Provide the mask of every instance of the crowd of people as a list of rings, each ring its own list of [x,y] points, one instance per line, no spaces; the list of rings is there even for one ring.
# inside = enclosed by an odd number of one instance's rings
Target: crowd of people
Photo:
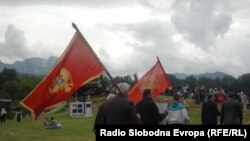
[[[16,111],[15,116],[16,121],[20,123],[22,118],[22,111],[21,107],[17,106],[14,110]],[[1,109],[0,114],[0,119],[1,123],[5,123],[6,121],[7,110],[6,109],[4,105]]]
[[[121,92],[117,94],[109,94],[106,100],[99,108],[95,121],[93,130],[95,130],[97,125],[114,125],[131,124],[138,125],[136,124],[156,125],[161,123],[161,121],[165,120],[164,124],[173,125],[184,125],[189,124],[190,119],[188,113],[187,106],[183,100],[189,96],[188,91],[188,84],[184,88],[186,89],[179,89],[176,93],[172,95],[173,99],[173,102],[167,104],[164,112],[160,113],[158,108],[156,104],[153,100],[151,90],[149,89],[144,89],[142,98],[139,102],[134,105],[134,103],[128,99],[128,94],[131,87],[126,83],[120,83],[117,85]],[[204,87],[196,87],[194,91],[194,97],[196,105],[202,103],[201,114],[201,124],[205,125],[212,124],[214,125],[219,124],[223,125],[242,124],[243,118],[243,112],[247,110],[247,106],[249,101],[249,97],[245,93],[241,92],[236,94],[231,92],[226,94],[223,89],[209,89],[207,92]],[[44,121],[42,122],[41,126],[41,130],[50,129],[62,128],[62,124],[57,121],[52,117],[46,117]],[[1,117],[1,123],[5,123],[6,113],[7,113],[5,107],[2,107],[0,115]],[[21,122],[21,108],[16,108],[16,114],[17,122]],[[219,110],[218,106],[219,102],[221,106]]]
[[[209,124],[216,125],[218,124],[217,117],[220,116],[220,124],[225,125],[235,125],[233,124],[241,125],[242,123],[243,113],[242,115],[242,110],[240,102],[234,99],[234,95],[233,93],[229,93],[227,96],[226,100],[222,103],[220,113],[217,104],[215,100],[215,95],[209,95],[207,101],[202,104],[201,116],[202,124],[206,125]]]
[[[200,104],[204,102],[210,95],[214,95],[215,96],[215,100],[216,102],[221,104],[227,99],[227,95],[230,93],[232,94],[232,97],[233,99],[238,101],[241,102],[242,106],[243,106],[243,110],[246,111],[246,107],[249,103],[249,97],[245,94],[247,93],[242,92],[229,92],[226,94],[224,90],[221,88],[211,88],[207,89],[203,86],[196,86],[194,90],[194,94],[193,97],[195,101],[196,104]]]
[[[176,124],[180,125],[184,125],[189,124],[190,119],[188,115],[187,106],[184,101],[185,97],[188,97],[187,90],[186,92],[180,89],[178,90],[176,94],[173,94],[173,102],[167,104],[166,110],[161,114],[155,102],[153,101],[151,91],[150,89],[144,89],[143,94],[143,99],[134,105],[130,100],[128,100],[129,85],[125,83],[119,83],[118,86],[122,93],[115,95],[113,94],[112,98],[108,98],[100,107],[95,121],[94,130],[97,125],[122,124],[159,124],[162,120],[166,120],[166,124],[171,125]],[[195,93],[199,93],[201,97],[195,98],[197,104],[202,103],[201,114],[201,121],[203,125],[211,124],[215,125],[220,123],[222,125],[242,124],[243,112],[247,110],[247,102],[244,102],[244,98],[248,100],[249,98],[243,93],[239,93],[239,101],[236,97],[235,94],[230,92],[226,95],[223,89],[213,91],[211,90],[207,93],[204,86],[200,88],[196,88]],[[221,109],[218,108],[218,103],[222,104],[221,105]],[[188,90],[188,84],[184,87]],[[218,121],[216,120],[220,117]],[[241,101],[243,104],[242,106]]]
[[[168,105],[163,113],[160,113],[158,108],[154,101],[153,102],[151,91],[150,89],[145,89],[143,92],[143,100],[139,101],[135,106],[132,101],[128,100],[129,85],[125,83],[119,83],[118,86],[121,91],[121,94],[118,94],[113,97],[114,98],[108,99],[101,105],[97,114],[94,126],[94,130],[97,125],[116,124],[148,124],[146,125],[159,124],[163,119],[167,119],[167,123],[170,124],[187,124],[189,120],[188,113],[184,105],[180,102],[180,98],[178,95],[174,95],[174,102]]]

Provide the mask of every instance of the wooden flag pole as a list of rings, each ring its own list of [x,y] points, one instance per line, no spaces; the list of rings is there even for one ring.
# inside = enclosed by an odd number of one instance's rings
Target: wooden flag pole
[[[122,95],[122,93],[120,89],[117,84],[116,84],[114,80],[107,69],[106,68],[95,53],[94,51],[85,38],[80,31],[75,23],[72,23],[73,28],[76,30],[76,31],[87,44],[87,45],[93,53],[98,61],[100,62],[98,63],[101,63],[103,67],[104,67],[107,74],[116,88],[117,89],[118,89],[119,94]]]

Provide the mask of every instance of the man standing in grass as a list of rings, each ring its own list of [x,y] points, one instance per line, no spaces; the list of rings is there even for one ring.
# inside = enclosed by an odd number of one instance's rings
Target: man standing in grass
[[[167,111],[164,112],[166,113],[161,114],[159,113],[159,109],[158,109],[156,104],[155,103],[152,99],[151,89],[145,89],[143,92],[143,99],[136,104],[136,112],[140,114],[141,118],[143,124],[147,124],[156,125],[166,117],[167,113]]]
[[[228,95],[228,99],[222,104],[221,109],[221,124],[225,125],[242,124],[242,111],[241,104],[237,101],[232,98],[234,97],[233,93],[229,93]]]
[[[99,118],[95,120],[98,121],[99,125],[115,125],[134,124],[139,124],[140,121],[136,113],[135,108],[133,102],[128,100],[129,85],[126,83],[119,83],[118,86],[121,91],[121,94],[118,94],[113,98],[109,100],[105,101],[102,107],[98,112],[101,112],[101,115],[98,113],[96,118]]]
[[[5,107],[2,107],[0,115],[1,121],[1,123],[5,123],[5,119],[6,115],[7,111],[6,113]]]
[[[203,125],[217,125],[217,118],[219,115],[220,114],[218,108],[217,103],[215,101],[215,95],[208,95],[208,100],[202,104],[201,115],[201,120]]]

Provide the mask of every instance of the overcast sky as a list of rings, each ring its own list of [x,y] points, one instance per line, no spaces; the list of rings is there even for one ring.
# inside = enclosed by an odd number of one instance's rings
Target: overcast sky
[[[0,60],[5,63],[10,63],[30,57],[38,57],[47,58],[52,55],[58,57],[65,50],[75,31],[72,27],[70,23],[75,22],[80,30],[101,60],[112,75],[132,75],[133,73],[144,74],[156,61],[158,55],[167,73],[183,72],[189,74],[195,74],[209,72],[221,71],[237,77],[242,74],[250,72],[250,61],[249,57],[250,53],[250,0],[244,0],[239,1],[235,0],[52,0],[0,0]]]

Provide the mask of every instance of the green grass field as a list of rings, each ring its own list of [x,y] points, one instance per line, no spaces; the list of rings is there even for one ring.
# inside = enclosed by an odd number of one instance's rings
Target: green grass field
[[[61,122],[64,128],[59,129],[41,130],[40,125],[43,119],[43,114],[37,121],[32,121],[31,118],[22,119],[22,123],[18,123],[14,120],[9,120],[4,124],[0,124],[0,141],[95,141],[95,136],[92,130],[93,124],[95,119],[95,115],[101,102],[106,98],[103,97],[92,97],[93,105],[93,111],[94,115],[93,117],[77,118],[73,118],[69,117],[69,112],[66,110],[60,113],[53,114],[52,116],[57,120]],[[200,124],[200,110],[201,106],[193,104],[192,100],[188,100],[189,107],[188,110],[190,116],[191,122],[190,124]],[[250,110],[246,113],[244,113],[244,124],[246,124],[246,121],[250,119]],[[160,101],[167,97],[161,96],[156,99],[156,101]]]
[[[35,121],[33,121],[29,118],[25,119],[23,119],[21,123],[18,123],[14,120],[9,120],[4,124],[0,125],[0,140],[3,141],[91,141],[95,140],[95,137],[91,129],[92,129],[93,124],[94,120],[94,117],[86,118],[70,118],[65,112],[64,114],[60,114],[54,115],[55,118],[63,124],[63,128],[59,129],[40,130],[40,126],[42,121],[42,118],[39,119]]]

